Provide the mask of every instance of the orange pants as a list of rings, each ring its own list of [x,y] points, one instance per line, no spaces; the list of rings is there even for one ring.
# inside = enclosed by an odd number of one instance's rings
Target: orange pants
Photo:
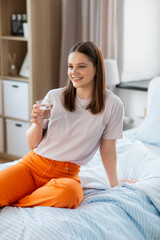
[[[22,158],[16,165],[11,166],[4,170],[0,171],[0,208],[7,205],[25,207],[43,206],[47,206],[69,208],[75,208],[79,205],[83,198],[83,192],[78,174],[80,170],[80,166],[73,163],[63,162],[47,159],[38,155],[31,150],[27,155]]]

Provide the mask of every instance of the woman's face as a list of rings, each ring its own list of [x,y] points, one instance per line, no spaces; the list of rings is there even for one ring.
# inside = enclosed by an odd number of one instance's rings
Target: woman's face
[[[96,71],[96,69],[93,64],[89,59],[88,56],[82,53],[78,52],[73,52],[69,55],[68,60],[68,75],[70,80],[71,80],[74,87],[77,88],[93,87],[94,83],[94,79]]]

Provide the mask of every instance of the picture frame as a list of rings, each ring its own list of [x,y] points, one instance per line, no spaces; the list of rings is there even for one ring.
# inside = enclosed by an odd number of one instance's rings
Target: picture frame
[[[25,57],[20,70],[19,75],[24,77],[29,78],[29,62],[28,51]]]

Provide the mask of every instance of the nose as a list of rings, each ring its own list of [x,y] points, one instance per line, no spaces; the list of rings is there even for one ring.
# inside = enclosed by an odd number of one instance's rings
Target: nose
[[[73,75],[77,73],[78,73],[78,68],[77,67],[73,67],[72,73]]]

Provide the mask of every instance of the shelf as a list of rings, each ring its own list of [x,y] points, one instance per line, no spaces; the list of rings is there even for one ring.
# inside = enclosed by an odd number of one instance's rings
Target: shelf
[[[5,40],[19,41],[28,41],[28,38],[26,38],[22,36],[1,36],[0,39]]]
[[[19,76],[11,77],[13,76],[9,76],[5,75],[7,76],[0,76],[1,79],[6,80],[20,81],[27,82],[29,81],[29,79],[24,77]]]
[[[0,116],[1,120],[0,139],[0,143],[2,143],[2,148],[0,144],[0,160],[8,160],[17,159],[20,154],[17,149],[16,156],[10,155],[7,148],[7,142],[11,139],[7,134],[7,125],[6,120],[21,121],[25,124],[30,122],[30,114],[32,107],[36,100],[44,97],[49,90],[58,87],[59,71],[58,73],[60,58],[61,21],[61,1],[57,0],[46,0],[48,1],[40,0],[0,0],[0,88]],[[3,80],[10,81],[11,86],[13,81],[17,82],[17,85],[24,83],[28,88],[28,101],[27,99],[28,107],[28,120],[23,120],[17,115],[9,115],[9,113],[5,112],[5,105],[8,101],[12,102],[12,96],[7,89],[7,98],[3,97],[6,91],[2,82]],[[26,14],[29,28],[29,34],[28,38],[21,36],[11,34],[11,14]],[[19,75],[27,53],[29,57],[29,67],[30,73],[29,77],[24,77]],[[11,59],[9,56],[12,57],[16,55],[15,64],[18,76],[10,76]],[[17,133],[18,134],[12,134],[12,144],[14,145],[17,140],[15,140],[15,135],[18,140],[21,135]],[[13,95],[18,98],[21,103],[21,97],[14,91]],[[17,108],[20,113],[22,109],[26,109],[22,103],[22,108]],[[25,136],[21,142],[23,145],[25,141]],[[16,104],[11,108],[16,110]]]
[[[116,88],[121,88],[135,90],[146,91],[148,90],[148,86],[150,81],[150,80],[151,79],[147,80],[133,81],[121,83],[117,85],[116,84]]]
[[[30,122],[28,121],[30,120],[19,119],[21,118],[16,118],[8,116],[4,116],[6,115],[2,116],[5,118],[3,119],[8,119],[12,120],[19,121],[26,123]]]

